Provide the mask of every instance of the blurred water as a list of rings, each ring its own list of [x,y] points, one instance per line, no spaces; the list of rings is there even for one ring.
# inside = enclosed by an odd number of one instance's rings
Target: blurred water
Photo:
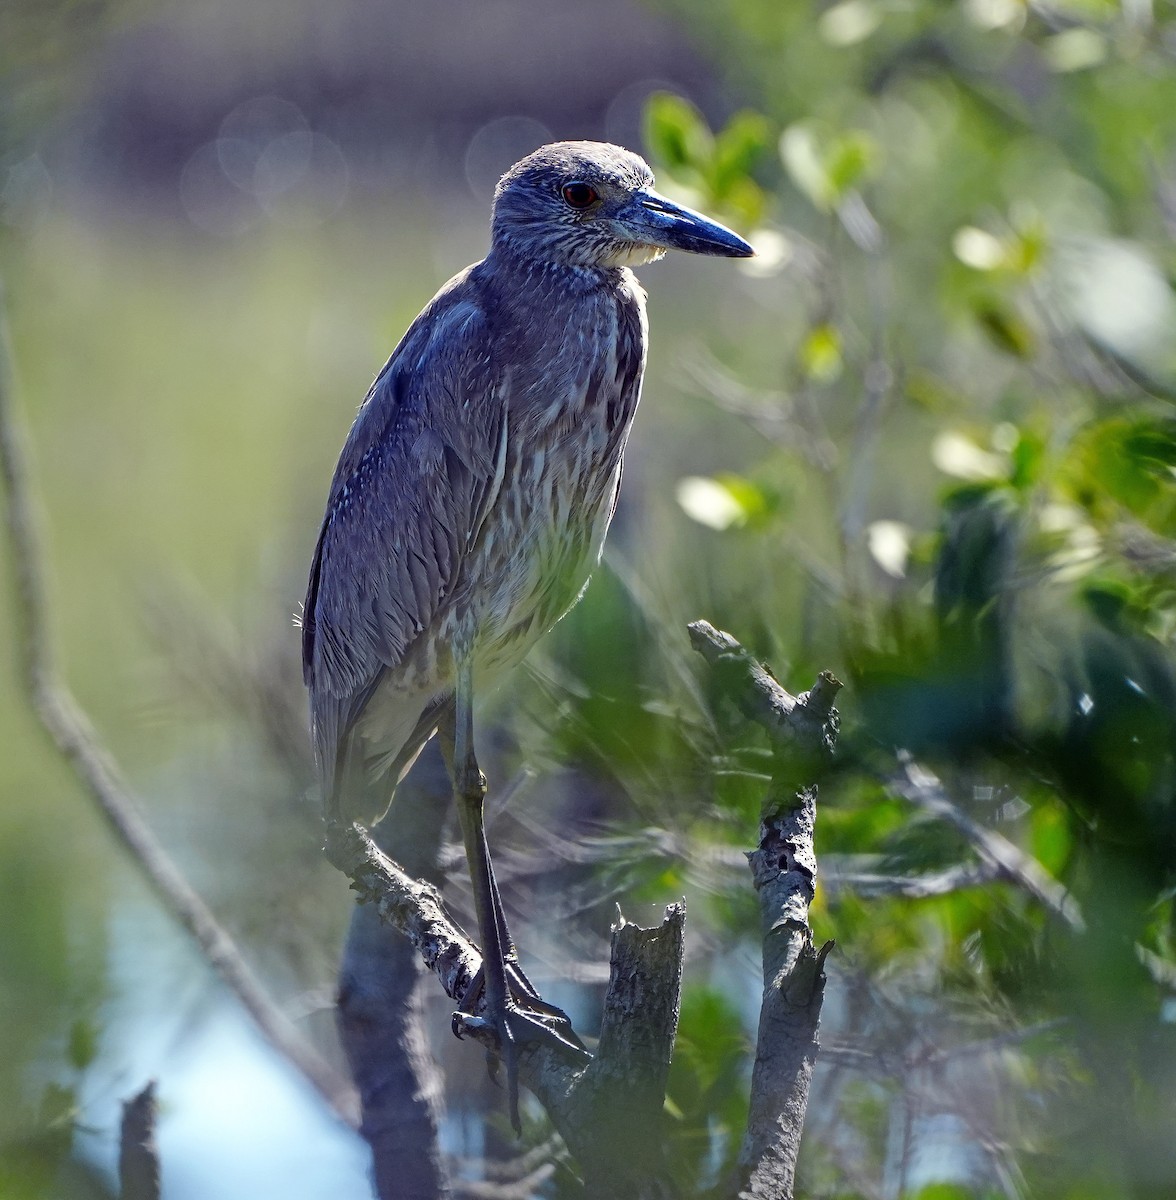
[[[129,877],[113,906],[109,930],[110,1001],[102,1014],[102,1051],[83,1083],[83,1122],[92,1132],[82,1138],[82,1151],[115,1177],[121,1102],[156,1078],[161,1112],[158,1129],[164,1200],[256,1200],[267,1195],[292,1200],[357,1200],[370,1196],[367,1147],[352,1131],[342,1127],[300,1075],[271,1050],[236,1003],[213,977],[190,943]]]

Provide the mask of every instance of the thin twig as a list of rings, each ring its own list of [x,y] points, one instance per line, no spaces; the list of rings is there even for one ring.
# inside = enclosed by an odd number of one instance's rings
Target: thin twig
[[[59,674],[53,643],[44,556],[30,476],[26,434],[16,406],[7,323],[0,290],[0,473],[7,501],[7,531],[16,593],[15,620],[26,698],[56,749],[68,762],[114,833],[164,904],[196,942],[206,960],[243,1005],[269,1043],[304,1074],[340,1118],[352,1125],[356,1117],[353,1088],[311,1048],[281,1009],[274,1004],[228,934],[182,874],[146,824],[113,756],[101,741]]]
[[[940,871],[908,876],[830,869],[829,858],[825,858],[822,886],[828,891],[849,891],[863,897],[894,896],[910,899],[929,899],[984,885],[1002,877],[1003,871],[995,864],[987,862],[957,864]]]
[[[965,838],[981,858],[997,870],[1000,877],[1019,886],[1036,899],[1053,915],[1060,918],[1076,932],[1084,931],[1085,923],[1076,900],[1038,861],[1000,834],[977,823],[951,800],[937,777],[914,761],[908,753],[899,754],[900,771],[890,783],[897,793],[926,812],[954,826]]]

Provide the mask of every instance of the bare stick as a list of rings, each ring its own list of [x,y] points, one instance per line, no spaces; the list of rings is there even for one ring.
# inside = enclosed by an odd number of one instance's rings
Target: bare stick
[[[375,1189],[381,1200],[443,1200],[453,1194],[438,1140],[438,1128],[443,1116],[443,1079],[428,1047],[423,999],[431,984],[412,945],[396,929],[384,923],[371,905],[354,905],[339,972],[336,1024],[362,1104],[361,1133],[371,1148]],[[372,833],[377,845],[403,848],[406,867],[422,875],[435,874],[438,849],[451,798],[451,785],[435,739],[397,790],[397,801]]]
[[[567,1119],[559,1127],[571,1151],[585,1167],[585,1186],[591,1197],[659,1196],[666,1170],[662,1157],[662,1123],[665,1088],[678,1023],[684,944],[685,904],[673,904],[667,908],[661,925],[646,929],[620,918],[613,929],[610,975],[597,1051],[571,1097]]]
[[[115,834],[165,905],[197,943],[205,958],[245,1008],[269,1043],[302,1072],[330,1106],[344,1121],[354,1123],[354,1090],[308,1044],[284,1013],[273,1003],[223,927],[180,872],[147,825],[114,760],[61,679],[54,652],[43,553],[29,472],[25,430],[17,411],[12,378],[10,345],[0,292],[0,475],[6,495],[8,540],[16,590],[16,626],[27,699],[56,749],[69,763]]]
[[[831,675],[823,672],[810,692],[793,697],[734,638],[702,621],[689,626],[692,643],[714,668],[719,685],[744,714],[766,728],[773,750],[773,770],[757,849],[748,855],[761,912],[764,984],[746,1135],[740,1152],[739,1173],[730,1190],[742,1197],[790,1200],[818,1045],[817,1035],[825,981],[823,966],[833,942],[816,949],[808,920],[817,867],[813,838],[817,789],[812,781],[832,753],[839,722],[832,702],[841,684]]]
[[[161,1193],[160,1165],[155,1135],[155,1130],[158,1111],[154,1081],[149,1081],[139,1093],[124,1104],[120,1132],[119,1166],[120,1200],[159,1200]]]

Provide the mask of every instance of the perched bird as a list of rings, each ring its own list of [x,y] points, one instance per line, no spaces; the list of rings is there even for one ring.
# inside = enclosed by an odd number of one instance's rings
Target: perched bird
[[[507,1071],[512,1121],[517,1125],[517,1058],[520,1045],[542,1038],[583,1050],[562,1013],[541,1000],[517,964],[487,850],[482,813],[485,785],[473,748],[474,692],[515,662],[575,604],[599,558],[618,495],[623,452],[638,402],[646,356],[645,295],[629,267],[655,261],[668,249],[731,257],[750,257],[753,247],[724,227],[657,194],[651,170],[639,156],[614,145],[564,141],[543,147],[513,165],[496,186],[489,254],[451,279],[417,317],[375,380],[354,421],[334,474],[303,608],[304,677],[309,689],[313,737],[328,821],[375,824],[389,807],[394,789],[428,739],[438,730],[455,788],[485,964],[454,1017],[471,1012],[482,987]]]

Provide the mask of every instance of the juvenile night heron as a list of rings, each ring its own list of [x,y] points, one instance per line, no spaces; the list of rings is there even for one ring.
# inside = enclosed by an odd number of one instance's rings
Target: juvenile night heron
[[[624,449],[638,401],[646,355],[645,295],[629,267],[654,261],[668,249],[743,258],[754,250],[730,230],[657,194],[646,162],[622,148],[589,141],[546,145],[512,166],[495,189],[490,254],[449,281],[414,321],[367,393],[337,464],[310,575],[303,617],[304,676],[309,688],[313,736],[328,820],[372,825],[385,814],[396,786],[429,738],[438,731],[456,794],[485,964],[459,1009],[470,1013],[482,986],[507,1073],[512,1121],[517,1125],[517,1056],[521,1045],[541,1038],[579,1047],[564,1014],[542,1001],[519,968],[493,874],[483,827],[485,784],[474,753],[474,690],[514,663],[575,604],[599,558],[617,498]]]

